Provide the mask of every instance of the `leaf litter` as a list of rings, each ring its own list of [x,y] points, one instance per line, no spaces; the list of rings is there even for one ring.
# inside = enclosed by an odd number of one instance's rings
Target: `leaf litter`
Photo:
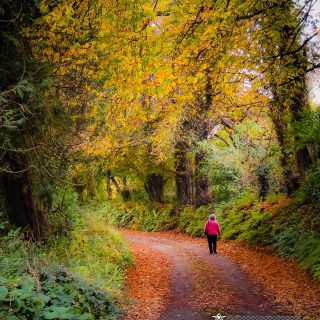
[[[280,311],[304,317],[304,319],[317,319],[320,315],[320,284],[305,270],[294,261],[286,260],[271,252],[262,248],[248,246],[242,243],[219,241],[218,246],[219,254],[230,259],[258,286],[263,286],[263,293],[267,300],[272,296]],[[136,261],[135,267],[128,272],[128,295],[139,303],[128,306],[127,316],[124,320],[137,319],[157,319],[166,306],[170,292],[170,274],[172,266],[169,258],[164,254],[145,245],[131,244]],[[215,272],[211,265],[207,265],[203,261],[195,256],[189,256],[195,270],[194,280],[196,289],[194,296],[193,303],[200,308],[214,308],[218,310],[223,310],[234,308],[241,304],[241,296],[236,301],[224,281],[214,276]],[[187,244],[195,244],[207,250],[206,240],[202,238],[197,238],[171,231],[165,232],[145,232],[124,230],[123,233],[140,236],[164,238]],[[214,280],[216,290],[211,289]]]

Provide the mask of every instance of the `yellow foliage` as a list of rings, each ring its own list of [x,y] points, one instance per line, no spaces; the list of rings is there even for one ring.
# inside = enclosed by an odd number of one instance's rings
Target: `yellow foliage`
[[[157,165],[172,157],[175,144],[183,135],[182,124],[185,120],[196,116],[202,107],[199,98],[205,96],[208,83],[212,86],[212,101],[208,111],[209,118],[216,119],[227,116],[236,121],[241,119],[248,109],[257,114],[268,104],[269,98],[264,89],[265,80],[258,76],[265,67],[265,62],[256,63],[261,46],[256,39],[259,31],[254,29],[254,19],[245,19],[240,23],[236,18],[256,2],[247,1],[245,5],[236,1],[230,1],[227,10],[224,2],[188,0],[176,5],[167,0],[159,1],[155,4],[149,1],[94,1],[86,0],[78,2],[76,7],[73,2],[43,0],[38,4],[43,16],[36,21],[34,28],[25,30],[26,35],[32,39],[35,53],[41,60],[50,63],[61,101],[71,108],[83,108],[81,117],[89,122],[86,133],[82,133],[83,143],[80,147],[86,156],[104,159],[106,167],[116,167],[129,160],[133,166],[143,166],[143,161],[137,157],[145,157],[147,152]]]

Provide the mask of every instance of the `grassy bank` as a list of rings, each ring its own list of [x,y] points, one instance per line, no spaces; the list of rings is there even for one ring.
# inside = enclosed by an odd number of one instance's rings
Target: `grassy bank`
[[[48,239],[41,244],[35,244],[23,239],[20,230],[13,230],[6,232],[6,224],[2,224],[2,233],[0,247],[0,318],[4,320],[43,319],[75,319],[79,320],[100,319],[115,319],[122,313],[117,303],[124,283],[124,272],[127,266],[131,263],[132,259],[126,244],[113,228],[108,225],[105,218],[93,212],[89,212],[84,209],[80,210],[75,210],[68,214],[68,219],[61,214],[52,217]]]
[[[315,207],[311,204],[303,204],[296,199],[288,199],[284,197],[274,198],[270,198],[262,202],[257,201],[254,195],[249,193],[231,203],[226,204],[219,209],[219,212],[224,238],[233,240],[244,241],[252,245],[266,245],[278,251],[282,257],[295,259],[304,267],[310,270],[319,281],[320,279],[320,216]]]

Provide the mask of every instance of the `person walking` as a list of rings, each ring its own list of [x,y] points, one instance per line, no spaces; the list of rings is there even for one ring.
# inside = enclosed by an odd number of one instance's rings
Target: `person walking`
[[[210,214],[209,219],[206,221],[204,231],[207,237],[209,248],[210,254],[214,253],[217,254],[217,238],[219,234],[220,236],[221,230],[220,232],[220,227],[216,219],[216,218],[215,214]]]

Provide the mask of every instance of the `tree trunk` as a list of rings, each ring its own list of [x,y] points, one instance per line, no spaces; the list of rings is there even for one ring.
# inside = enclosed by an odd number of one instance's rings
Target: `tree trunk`
[[[309,154],[313,164],[319,164],[320,162],[320,150],[317,144],[315,143],[307,143],[307,146]]]
[[[22,228],[29,227],[30,231],[29,237],[35,240],[41,240],[43,237],[43,228],[46,224],[46,220],[43,212],[36,207],[34,199],[31,180],[28,171],[17,174],[2,174],[3,191],[6,211],[9,221],[17,226]],[[21,161],[16,155],[12,155],[10,160],[11,168],[17,171],[22,170],[20,163]]]
[[[286,115],[281,109],[279,110],[281,103],[277,98],[275,94],[273,106],[271,108],[271,115],[275,130],[279,146],[280,146],[280,162],[282,167],[284,178],[284,183],[285,191],[289,197],[293,192],[298,189],[299,185],[299,180],[296,173],[295,175],[293,171],[291,162],[290,164],[288,155],[285,151],[289,144],[286,138],[288,129],[287,128]]]
[[[121,197],[123,201],[127,201],[131,198],[131,194],[126,184],[126,179],[124,179],[124,187],[122,190],[118,182],[115,178],[115,177],[110,174],[110,179],[114,184],[117,192]]]
[[[210,188],[210,184],[208,176],[201,171],[206,162],[206,158],[207,154],[203,151],[198,151],[195,156],[195,203],[196,207],[210,203],[212,199]],[[209,133],[209,119],[207,115],[210,110],[212,106],[212,100],[213,90],[212,85],[210,79],[210,74],[208,69],[207,71],[207,79],[205,89],[204,101],[201,100],[200,105],[200,111],[196,120],[197,123],[196,128],[196,133],[200,142],[208,139]]]
[[[306,71],[307,67],[307,60],[306,47],[303,50],[296,53],[293,56],[295,64],[298,66],[299,77],[296,81],[295,95],[292,98],[291,111],[293,120],[298,122],[302,120],[303,111],[308,108],[309,108],[307,96]],[[296,156],[298,170],[301,178],[305,177],[308,170],[312,164],[312,155],[307,145],[304,146],[304,147],[297,151]]]
[[[269,186],[270,188],[269,181],[269,171],[267,166],[263,164],[261,164],[257,167],[256,174],[257,178],[259,187],[259,198],[264,201],[269,191]]]
[[[307,148],[303,148],[291,157],[286,152],[292,147],[292,143],[289,138],[288,133],[288,129],[291,123],[300,121],[304,109],[308,108],[307,97],[306,74],[308,63],[307,61],[306,46],[302,47],[298,41],[299,37],[295,28],[298,24],[297,17],[289,13],[294,7],[293,1],[289,1],[285,6],[282,6],[276,15],[270,15],[269,25],[279,26],[276,22],[284,16],[290,17],[283,23],[281,29],[269,30],[275,32],[268,34],[268,37],[273,36],[272,50],[276,49],[277,54],[279,58],[270,65],[267,72],[270,78],[270,87],[274,97],[271,107],[272,118],[281,150],[281,163],[283,168],[285,179],[285,183],[288,195],[291,195],[299,186],[301,178],[305,176],[307,169],[311,166],[312,160]]]
[[[209,179],[207,175],[205,175],[201,172],[202,166],[206,156],[205,152],[198,152],[195,156],[196,175],[195,182],[195,203],[196,207],[200,207],[201,205],[205,205],[210,203],[212,199],[212,195],[211,195]]]
[[[176,178],[176,185],[177,197],[180,204],[185,205],[192,205],[194,201],[193,200],[193,187],[192,170],[191,161],[187,158],[188,147],[186,143],[181,141],[176,144],[175,160]]]
[[[311,167],[312,163],[312,159],[311,157],[308,149],[306,145],[305,147],[297,151],[297,155],[296,153],[297,158],[297,162],[300,174],[301,177],[305,177],[306,174],[308,169]]]
[[[146,190],[148,194],[150,201],[156,201],[162,203],[164,203],[164,180],[162,175],[158,174],[152,174],[147,177],[147,182],[145,185]]]
[[[108,170],[106,175],[106,179],[107,195],[107,199],[110,200],[112,199],[112,195],[111,180],[111,172],[112,171]]]
[[[123,183],[124,187],[121,193],[123,201],[127,201],[131,199],[131,194],[129,189],[127,185],[127,180],[125,176],[123,179]]]
[[[114,183],[117,193],[120,195],[122,194],[122,190],[119,184],[115,178],[116,177],[111,176],[113,177],[110,178],[113,183]]]

